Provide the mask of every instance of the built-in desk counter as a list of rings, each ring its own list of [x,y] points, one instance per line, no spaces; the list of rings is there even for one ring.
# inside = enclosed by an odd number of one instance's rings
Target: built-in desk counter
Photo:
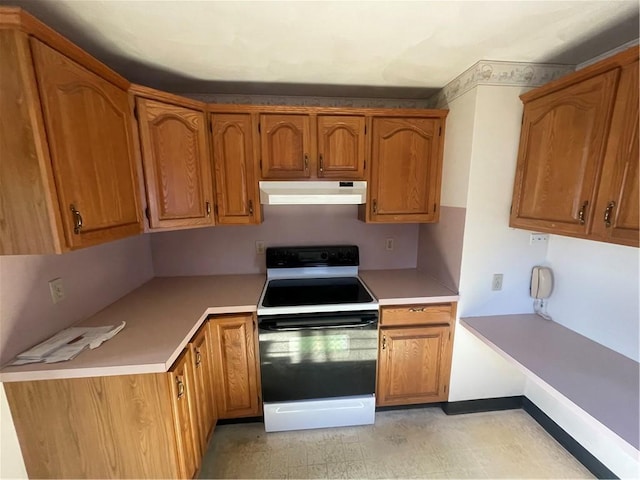
[[[534,314],[509,315],[462,318],[461,323],[481,340],[524,371],[531,378],[543,382],[564,396],[637,450],[639,445],[640,405],[639,397],[640,385],[638,363],[579,334],[555,322],[546,320]]]

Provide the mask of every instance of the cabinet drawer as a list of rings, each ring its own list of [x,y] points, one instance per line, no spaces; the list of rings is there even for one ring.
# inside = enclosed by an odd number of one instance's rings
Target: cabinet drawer
[[[394,325],[440,324],[450,323],[452,316],[452,304],[434,304],[432,305],[411,305],[401,306],[383,307],[381,311],[381,325],[387,326]]]

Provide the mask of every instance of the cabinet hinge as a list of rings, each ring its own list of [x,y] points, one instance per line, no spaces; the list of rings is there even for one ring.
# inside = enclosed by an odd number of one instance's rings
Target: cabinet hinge
[[[366,166],[367,164],[366,160],[364,160],[363,170],[366,170]]]
[[[433,208],[433,212],[435,213],[437,208],[437,204],[435,203],[434,202]]]
[[[138,108],[137,104],[138,103],[134,104],[133,111],[134,118],[137,120],[139,119],[138,112]]]
[[[146,218],[150,221],[151,220],[150,209],[148,206],[145,209],[145,214]]]
[[[445,385],[444,387],[444,391],[446,394],[448,387],[448,385]]]
[[[259,121],[258,124],[258,133],[261,133],[261,126]]]
[[[449,340],[451,340],[451,332],[449,332],[448,337]]]
[[[261,171],[262,169],[262,158],[260,158],[259,163]]]
[[[209,119],[209,128],[211,133],[213,133],[213,123],[211,119]]]
[[[365,136],[367,132],[367,126],[365,122],[364,131]]]
[[[214,212],[217,218],[218,214],[218,205],[216,202],[214,205]]]
[[[442,128],[440,125],[439,130],[439,135],[440,137],[442,132]]]
[[[509,214],[511,215],[512,213],[512,203],[510,206]]]

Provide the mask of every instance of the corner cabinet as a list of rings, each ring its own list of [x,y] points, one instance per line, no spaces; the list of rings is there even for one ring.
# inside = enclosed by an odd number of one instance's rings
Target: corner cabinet
[[[258,342],[255,317],[250,313],[240,315],[232,315],[214,316],[210,321],[212,333],[213,347],[215,351],[214,360],[214,376],[216,388],[216,401],[218,418],[224,419],[259,416],[262,412],[260,394],[261,389],[259,371]]]
[[[388,117],[373,117],[372,123],[370,183],[368,189],[368,201],[366,207],[360,207],[359,218],[368,222],[391,222],[406,223],[417,222],[424,223],[439,221],[440,188],[441,188],[444,118]]]
[[[639,223],[638,166],[638,47],[634,47],[523,95],[524,112],[514,187],[510,226],[532,230],[628,245],[638,246]]]
[[[3,93],[0,102],[3,118],[0,146],[3,157],[0,167],[3,184],[0,194],[1,215],[0,254],[32,254],[57,253],[98,244],[140,233],[142,228],[138,199],[138,188],[131,112],[127,94],[128,83],[91,58],[83,64],[17,29],[0,29],[0,85]],[[2,20],[20,16],[9,8],[9,12]],[[85,57],[73,51],[72,58]]]
[[[379,354],[376,393],[376,405],[381,406],[391,406],[447,401],[451,364],[452,348],[456,317],[456,303],[447,304],[396,306],[382,307],[379,336]]]
[[[149,226],[153,229],[210,226],[214,225],[213,202],[213,187],[208,140],[206,129],[206,117],[201,105],[194,102],[135,86],[131,89],[136,96],[136,114],[140,137],[140,146],[145,177]]]

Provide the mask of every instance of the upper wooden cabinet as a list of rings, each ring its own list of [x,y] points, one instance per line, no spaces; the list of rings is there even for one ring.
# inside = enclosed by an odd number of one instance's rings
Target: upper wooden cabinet
[[[142,225],[139,209],[132,122],[125,81],[90,58],[88,67],[16,29],[1,29],[0,34],[0,76],[2,121],[0,139],[2,158],[0,165],[3,187],[0,191],[0,254],[31,254],[56,253],[97,244],[140,233]],[[15,17],[8,15],[4,18],[20,21],[19,9],[8,9]],[[85,60],[82,54],[74,52],[73,57]]]
[[[217,220],[221,224],[256,224],[261,222],[261,211],[256,177],[254,172],[255,156],[252,115],[248,113],[229,114],[213,113],[211,119],[213,162],[215,174]]]
[[[440,190],[442,170],[442,155],[444,118],[416,118],[374,117],[372,122],[371,169],[368,197],[367,210],[361,209],[359,218],[374,222],[436,222],[439,218]]]
[[[638,242],[638,48],[635,47],[521,96],[524,103],[524,112],[514,187],[510,226],[545,232],[637,246]]]
[[[317,167],[317,177],[322,178],[353,179],[364,179],[365,161],[365,116],[341,116],[317,115],[317,150],[318,154]]]
[[[265,179],[278,179],[309,178],[311,174],[310,160],[313,153],[311,149],[310,120],[308,115],[300,114],[261,114],[259,122],[261,153],[260,163],[261,167],[261,177]]]
[[[214,225],[213,202],[213,189],[205,114],[203,110],[198,110],[188,103],[179,104],[179,98],[173,103],[142,97],[138,94],[136,101],[137,115],[148,205],[149,228],[168,228],[208,226]],[[137,87],[132,93],[141,91]]]

